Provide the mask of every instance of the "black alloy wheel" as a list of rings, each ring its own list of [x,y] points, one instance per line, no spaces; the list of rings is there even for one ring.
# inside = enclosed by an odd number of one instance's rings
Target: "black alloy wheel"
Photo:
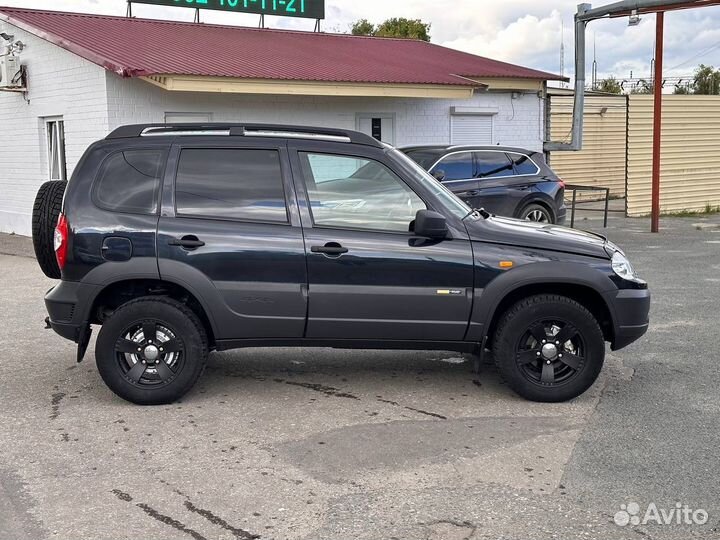
[[[191,389],[205,368],[208,352],[208,343],[206,331],[197,315],[186,305],[170,298],[158,296],[137,298],[118,307],[104,323],[99,334],[95,349],[96,361],[100,375],[111,390],[124,399],[137,404],[148,405],[167,404],[179,399]]]
[[[556,294],[541,294],[519,300],[500,317],[492,342],[493,355],[499,371],[510,387],[521,396],[531,400],[545,402],[557,402],[575,398],[587,390],[596,380],[602,368],[605,352],[605,339],[598,322],[590,311],[576,300]]]

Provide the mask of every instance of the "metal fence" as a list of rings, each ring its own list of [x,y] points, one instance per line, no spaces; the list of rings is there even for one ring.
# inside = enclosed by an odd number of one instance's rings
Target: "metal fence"
[[[559,176],[570,183],[610,188],[611,196],[626,197],[627,216],[647,216],[651,210],[652,126],[653,99],[651,95],[609,96],[590,96],[586,97],[583,151],[575,152],[553,152],[549,160]],[[720,96],[664,95],[663,100],[663,114],[660,212],[703,211],[709,206],[714,208],[720,206]],[[561,140],[570,130],[572,111],[572,96],[551,96],[549,125],[553,140]]]

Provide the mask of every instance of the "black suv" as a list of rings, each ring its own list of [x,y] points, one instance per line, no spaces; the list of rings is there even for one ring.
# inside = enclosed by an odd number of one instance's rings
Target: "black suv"
[[[494,214],[543,223],[564,224],[566,216],[566,206],[564,202],[565,184],[547,164],[543,154],[519,148],[492,146],[434,146],[405,147],[400,149],[428,171],[472,208],[482,208]]]
[[[95,351],[100,376],[117,395],[138,404],[169,403],[187,393],[203,371],[209,352],[243,347],[286,346],[386,349],[437,349],[481,354],[489,348],[503,376],[516,392],[535,401],[562,401],[583,393],[602,370],[606,341],[619,350],[647,331],[650,296],[646,283],[637,277],[622,251],[599,235],[553,226],[495,217],[471,209],[404,154],[361,133],[331,129],[262,125],[125,125],[87,149],[68,184],[46,183],[38,194],[34,216],[36,254],[45,273],[62,280],[45,295],[49,324],[59,335],[78,343],[78,362],[83,357],[93,325],[101,325]]]

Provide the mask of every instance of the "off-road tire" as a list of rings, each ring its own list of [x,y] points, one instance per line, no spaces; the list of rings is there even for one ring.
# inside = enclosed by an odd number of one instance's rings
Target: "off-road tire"
[[[60,279],[61,272],[56,259],[54,247],[54,231],[57,224],[67,183],[66,181],[48,181],[41,185],[37,193],[34,203],[32,215],[32,230],[33,244],[36,258],[41,269],[46,276],[53,279]]]
[[[603,366],[605,353],[605,343],[601,329],[593,314],[575,300],[555,294],[541,294],[522,299],[509,308],[501,317],[494,336],[492,349],[495,363],[502,377],[513,390],[521,396],[532,401],[547,402],[561,402],[577,397],[590,388],[597,378]],[[584,359],[579,370],[567,380],[560,383],[543,383],[531,380],[525,375],[521,367],[518,354],[518,345],[529,328],[541,321],[559,319],[571,323],[584,343]]]
[[[103,380],[114,393],[125,400],[141,405],[155,405],[171,403],[181,398],[191,389],[202,374],[206,366],[208,353],[208,343],[206,331],[196,314],[184,304],[167,297],[141,297],[120,306],[104,323],[98,335],[95,353],[97,366]],[[126,330],[134,325],[152,321],[170,329],[181,343],[181,354],[185,355],[183,361],[174,377],[164,385],[157,387],[144,387],[140,384],[129,382],[121,365],[122,356],[116,349],[116,344],[123,336]]]

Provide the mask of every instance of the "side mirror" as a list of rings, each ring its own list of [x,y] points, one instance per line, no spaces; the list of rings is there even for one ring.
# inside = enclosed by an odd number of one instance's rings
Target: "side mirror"
[[[430,210],[420,210],[416,213],[414,232],[416,235],[434,239],[443,239],[447,237],[448,231],[447,223],[445,217],[438,213]]]
[[[432,176],[437,180],[441,182],[445,180],[446,176],[446,174],[444,170],[440,169],[437,169],[433,171]]]

